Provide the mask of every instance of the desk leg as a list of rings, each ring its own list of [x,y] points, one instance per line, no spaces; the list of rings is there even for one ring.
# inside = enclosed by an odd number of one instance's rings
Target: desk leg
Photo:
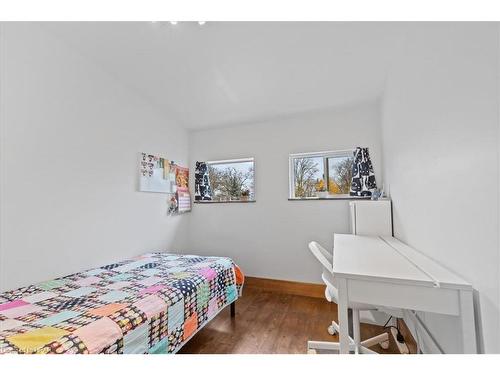
[[[461,317],[463,349],[464,354],[477,354],[476,331],[475,326],[474,311],[473,298],[472,291],[465,291],[461,290],[460,293],[460,317]]]
[[[339,327],[340,328],[339,332],[340,354],[349,354],[349,337],[348,330],[349,326],[348,315],[348,299],[347,280],[343,278],[338,278],[337,282],[339,298],[338,303]]]

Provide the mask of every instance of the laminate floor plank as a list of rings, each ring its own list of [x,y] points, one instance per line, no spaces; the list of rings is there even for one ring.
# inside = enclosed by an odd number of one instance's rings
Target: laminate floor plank
[[[337,320],[337,313],[336,304],[328,303],[325,299],[284,294],[276,292],[264,291],[257,288],[245,288],[242,296],[236,303],[236,317],[231,319],[229,307],[223,311],[194,336],[178,353],[183,354],[306,354],[307,340],[330,341],[334,342],[338,341],[338,335],[332,336],[327,332],[327,328],[332,320]],[[382,327],[362,323],[361,328],[362,339],[377,335],[383,332]],[[371,348],[381,353],[397,353],[396,344],[391,340],[389,350],[383,350],[378,345]]]

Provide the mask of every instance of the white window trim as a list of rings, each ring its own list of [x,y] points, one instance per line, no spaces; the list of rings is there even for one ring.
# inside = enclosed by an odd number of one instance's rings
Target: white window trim
[[[208,161],[204,162],[211,165],[224,164],[238,163],[245,162],[254,162],[255,164],[255,161],[253,157],[249,158],[233,159],[222,160]]]
[[[294,197],[294,186],[295,186],[293,169],[293,160],[297,158],[315,157],[319,157],[326,158],[332,157],[353,156],[354,148],[352,149],[342,150],[310,152],[289,154],[289,200],[309,200],[332,199],[348,199],[357,198],[346,194],[339,194],[332,197],[325,198],[311,197]]]

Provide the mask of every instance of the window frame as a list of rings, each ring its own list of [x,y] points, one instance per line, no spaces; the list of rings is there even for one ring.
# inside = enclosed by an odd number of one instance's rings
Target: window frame
[[[294,164],[294,160],[298,158],[304,158],[319,157],[323,158],[323,164],[325,180],[329,182],[329,177],[328,158],[337,157],[353,157],[355,148],[343,150],[297,153],[289,154],[289,191],[288,200],[337,200],[356,199],[356,196],[351,196],[348,194],[338,194],[334,196],[329,196],[325,198],[315,197],[295,197],[295,187]],[[367,197],[361,197],[364,199]]]
[[[216,160],[206,161],[207,166],[213,165],[228,164],[232,164],[248,162],[253,162],[253,199],[244,200],[238,199],[240,200],[213,200],[199,201],[195,201],[195,203],[209,204],[220,203],[222,204],[227,203],[252,203],[256,202],[256,188],[255,179],[256,175],[255,168],[255,157],[250,157],[246,158],[232,159],[220,160]]]

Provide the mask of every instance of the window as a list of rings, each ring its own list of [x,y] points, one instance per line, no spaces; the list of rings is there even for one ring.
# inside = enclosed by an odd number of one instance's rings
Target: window
[[[320,152],[297,154],[290,155],[289,160],[290,166],[289,199],[295,199],[322,198],[343,198],[349,196],[352,175],[353,153],[352,149],[345,151]]]
[[[212,189],[212,201],[219,202],[228,202],[233,201],[238,202],[255,201],[254,178],[254,158],[242,159],[218,161],[213,161],[207,162],[211,191]]]

